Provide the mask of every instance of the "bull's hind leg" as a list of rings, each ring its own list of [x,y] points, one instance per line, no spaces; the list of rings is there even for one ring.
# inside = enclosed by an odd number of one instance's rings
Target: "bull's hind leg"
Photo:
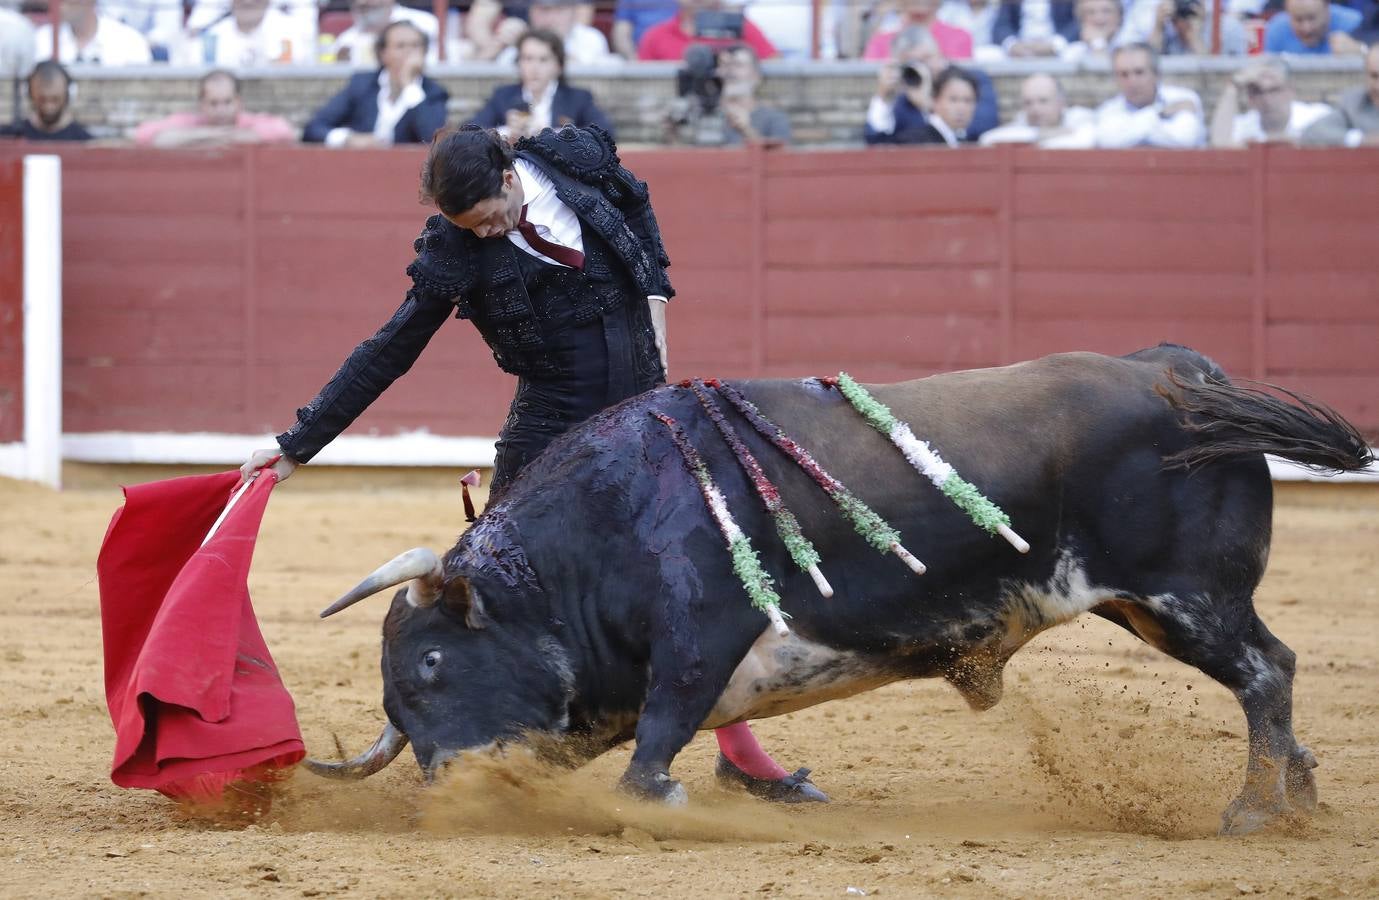
[[[1222,814],[1222,834],[1246,834],[1284,815],[1296,813],[1310,814],[1316,807],[1316,788],[1312,770],[1317,762],[1310,751],[1296,742],[1292,727],[1292,686],[1295,670],[1295,654],[1271,633],[1254,612],[1251,601],[1235,604],[1194,597],[1161,596],[1146,602],[1118,601],[1095,610],[1178,659],[1197,668],[1232,691],[1241,704],[1246,717],[1249,749],[1244,789]]]

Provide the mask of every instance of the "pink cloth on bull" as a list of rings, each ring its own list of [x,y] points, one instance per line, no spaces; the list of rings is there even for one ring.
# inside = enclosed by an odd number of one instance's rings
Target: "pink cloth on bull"
[[[219,799],[227,784],[273,780],[305,755],[292,701],[281,680],[258,627],[249,598],[246,579],[262,515],[276,478],[266,471],[251,485],[204,547],[199,545],[239,484],[238,470],[216,475],[181,478],[126,488],[126,504],[114,514],[98,559],[107,703],[117,733],[111,778],[119,786],[157,789],[168,796],[206,801]]]
[[[772,759],[761,747],[750,730],[748,723],[744,722],[733,725],[723,726],[714,731],[721,751],[736,767],[748,775],[760,779],[778,781],[787,777],[789,773]]]

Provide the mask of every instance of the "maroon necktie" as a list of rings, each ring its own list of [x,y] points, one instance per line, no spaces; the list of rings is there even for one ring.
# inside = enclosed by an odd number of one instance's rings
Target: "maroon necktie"
[[[584,254],[576,250],[548,241],[539,235],[535,226],[527,220],[527,205],[523,204],[517,230],[532,248],[547,257],[577,270],[582,270],[584,265]]]

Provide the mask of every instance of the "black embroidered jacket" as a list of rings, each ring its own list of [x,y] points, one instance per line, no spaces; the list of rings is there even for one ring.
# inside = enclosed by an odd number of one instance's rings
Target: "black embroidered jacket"
[[[398,377],[407,371],[448,316],[473,320],[503,370],[526,379],[558,379],[561,370],[544,348],[543,320],[513,255],[520,252],[506,238],[482,240],[438,215],[431,217],[414,245],[417,257],[407,270],[414,283],[400,308],[374,336],[360,344],[316,397],[297,412],[297,424],[277,438],[283,451],[301,463],[309,460],[360,415]],[[649,295],[674,296],[665,268],[669,265],[646,185],[620,164],[613,141],[599,128],[568,128],[547,131],[517,144],[518,156],[545,173],[554,183],[558,198],[575,212],[582,225],[585,246],[584,289],[569,293],[575,321],[587,321],[627,302],[643,304]]]

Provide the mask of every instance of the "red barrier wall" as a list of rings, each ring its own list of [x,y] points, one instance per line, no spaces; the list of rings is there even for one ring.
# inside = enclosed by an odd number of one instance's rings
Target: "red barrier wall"
[[[908,150],[859,152],[662,151],[625,154],[628,164],[651,183],[679,292],[670,317],[672,376],[791,376],[847,370],[868,381],[894,380],[1077,348],[1122,353],[1165,340],[1188,344],[1216,358],[1229,371],[1314,393],[1372,432],[1379,431],[1379,272],[1369,248],[1379,230],[1379,152],[1256,148],[1246,152],[1055,152],[1011,147],[958,153]],[[404,294],[412,241],[429,211],[415,202],[420,153],[251,148],[212,153],[82,149],[64,153],[66,431],[252,431],[284,428],[355,344],[387,319]],[[441,434],[492,435],[500,425],[512,389],[468,323],[449,323],[414,370],[364,416],[354,433],[424,427]]]
[[[0,443],[16,442],[23,439],[23,166],[21,157],[0,159]]]

